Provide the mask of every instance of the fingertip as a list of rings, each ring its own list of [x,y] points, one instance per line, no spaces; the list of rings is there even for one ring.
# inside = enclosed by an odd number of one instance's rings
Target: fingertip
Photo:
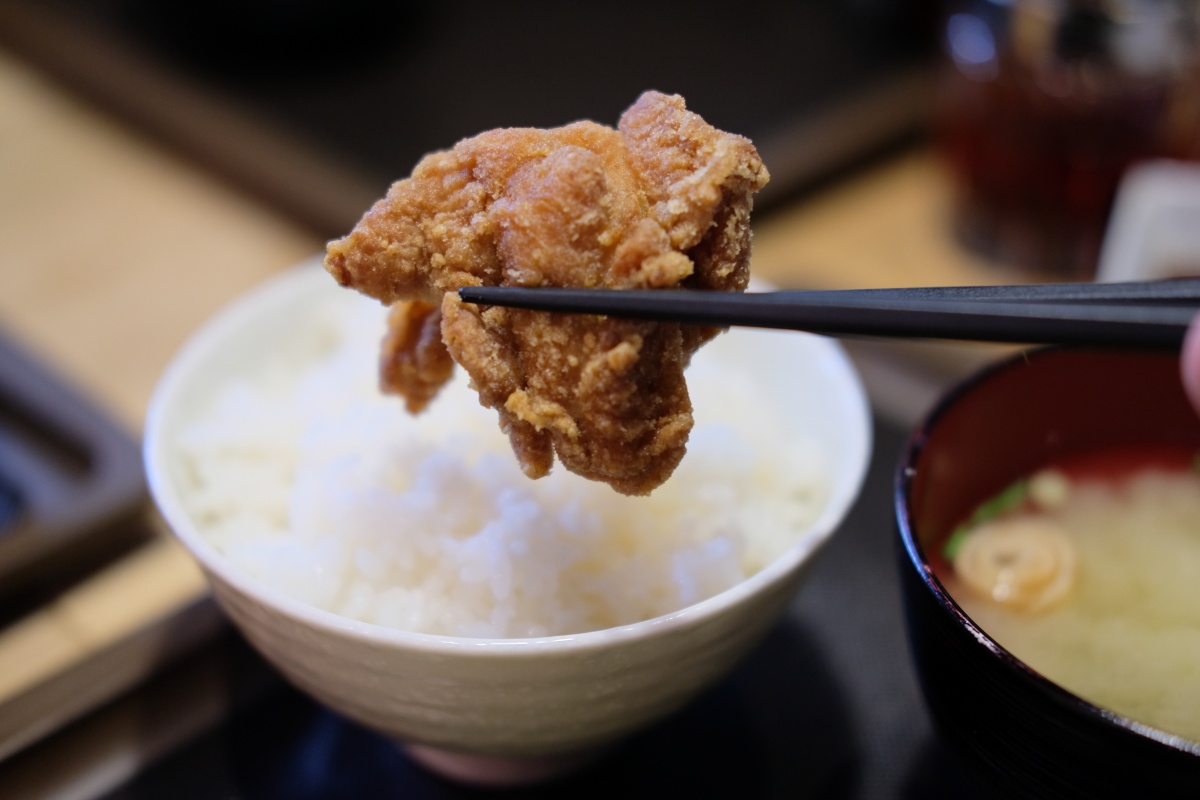
[[[1188,329],[1183,342],[1180,365],[1182,382],[1186,393],[1194,408],[1200,413],[1200,314],[1198,314]]]

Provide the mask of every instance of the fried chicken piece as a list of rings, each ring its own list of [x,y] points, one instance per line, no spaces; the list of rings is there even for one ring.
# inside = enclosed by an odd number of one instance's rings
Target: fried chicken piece
[[[402,396],[410,413],[420,413],[453,374],[454,362],[442,340],[440,309],[423,301],[416,301],[394,303],[389,313],[387,333],[383,340],[379,362],[380,382],[388,391]]]
[[[450,357],[465,368],[482,404],[496,409],[524,472],[533,479],[548,474],[556,456],[567,469],[627,494],[646,494],[667,479],[683,456],[693,420],[683,372],[693,352],[718,331],[710,328],[463,304],[455,293],[462,286],[493,285],[744,290],[749,278],[751,195],[767,183],[768,174],[748,139],[719,131],[685,108],[682,98],[647,91],[622,115],[617,130],[585,121],[550,130],[508,129],[488,131],[423,159],[409,178],[396,182],[347,237],[329,243],[324,266],[340,282],[392,306],[381,364],[383,388],[403,396],[410,411],[421,411],[451,374]]]

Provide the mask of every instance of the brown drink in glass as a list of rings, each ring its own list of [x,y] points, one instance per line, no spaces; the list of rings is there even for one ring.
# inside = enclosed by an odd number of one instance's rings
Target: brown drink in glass
[[[956,233],[969,246],[1049,279],[1090,279],[1094,273],[1111,205],[1123,174],[1130,165],[1147,158],[1200,159],[1200,62],[1197,44],[1200,2],[1186,0],[1153,2],[1081,0],[980,0],[957,4],[946,17],[943,30],[948,62],[943,78],[936,128],[938,143],[958,188],[953,219]]]

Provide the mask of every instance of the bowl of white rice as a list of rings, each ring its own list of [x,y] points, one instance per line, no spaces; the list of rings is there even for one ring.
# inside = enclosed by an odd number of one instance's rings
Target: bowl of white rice
[[[236,300],[199,330],[173,359],[154,393],[145,430],[145,456],[152,495],[169,527],[204,569],[219,605],[250,642],[294,684],[337,712],[399,740],[416,759],[445,774],[480,783],[512,783],[548,777],[680,707],[731,670],[780,618],[816,553],[835,531],[860,489],[871,450],[870,410],[861,385],[843,350],[833,340],[797,333],[733,329],[702,348],[687,370],[696,423],[684,460],[670,479],[647,497],[627,497],[559,469],[537,482],[524,478],[492,411],[482,407],[461,373],[420,416],[377,390],[376,358],[387,309],[339,287],[313,262],[288,271]]]

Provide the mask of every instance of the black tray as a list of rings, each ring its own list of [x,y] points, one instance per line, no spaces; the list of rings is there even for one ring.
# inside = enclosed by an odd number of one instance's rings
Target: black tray
[[[144,528],[125,524],[143,509],[147,500],[140,451],[135,440],[78,390],[0,331],[0,595],[8,596],[36,580],[91,566],[105,555],[128,544],[125,540]],[[5,604],[0,621],[15,612],[14,603]]]

